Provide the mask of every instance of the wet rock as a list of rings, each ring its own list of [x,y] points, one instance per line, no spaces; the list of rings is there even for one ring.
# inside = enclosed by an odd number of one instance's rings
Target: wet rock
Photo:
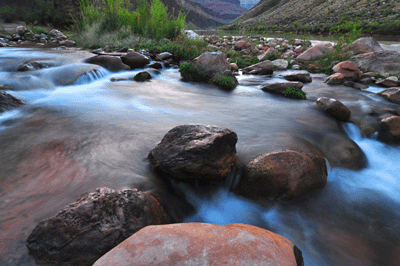
[[[368,86],[358,83],[351,81],[346,81],[342,84],[345,86],[353,88],[359,90],[363,90],[368,88]]]
[[[34,61],[32,62],[28,62],[23,64],[22,66],[18,67],[17,71],[31,71],[46,68],[50,66],[46,64],[41,62]]]
[[[375,72],[382,76],[389,76],[391,75],[396,76],[400,76],[400,53],[396,51],[388,51],[384,50],[384,51],[373,52],[356,55],[349,59],[354,62],[359,68],[362,72]]]
[[[384,50],[383,49],[377,41],[372,37],[363,37],[356,40],[349,46],[348,50],[354,54],[354,55],[372,52],[376,52]]]
[[[30,253],[39,264],[68,265],[91,265],[99,258],[108,251],[145,226],[169,223],[170,219],[156,199],[149,194],[133,189],[125,189],[118,191],[108,188],[99,188],[94,192],[88,193],[80,198],[75,202],[66,206],[61,212],[49,219],[38,224],[30,235],[26,243]]]
[[[217,225],[201,223],[183,223],[177,224],[154,226],[149,226],[141,230],[112,250],[96,262],[94,266],[116,265],[125,266],[136,265],[140,266],[155,265],[171,266],[176,265],[225,265],[229,266],[244,265],[278,265],[293,266],[304,265],[303,258],[300,250],[289,240],[270,231],[255,226],[243,224]]]
[[[227,59],[226,54],[225,54],[221,52],[205,52],[198,57],[193,60],[192,60],[191,64],[200,72],[205,74],[205,75],[209,77],[213,77],[223,75],[227,71],[231,72],[230,71],[230,66]]]
[[[73,40],[67,39],[69,40],[65,40],[59,41],[59,45],[61,46],[72,47],[76,46],[76,44]]]
[[[156,58],[157,57],[159,60],[163,61],[161,60],[166,60],[172,58],[173,56],[171,53],[167,52],[162,52],[164,53],[157,54]]]
[[[335,99],[325,97],[321,97],[316,100],[318,107],[319,106],[326,112],[330,114],[336,118],[341,121],[348,121],[351,115],[351,111],[342,103],[339,101]]]
[[[375,83],[378,85],[389,87],[399,87],[400,85],[400,81],[398,81],[397,77],[387,77],[389,78],[377,80]]]
[[[350,61],[344,61],[335,65],[332,69],[335,73],[339,73],[343,74],[344,78],[347,80],[355,81],[359,81],[360,80],[362,75],[360,70],[354,62]]]
[[[7,93],[8,92],[0,91],[0,113],[13,108],[16,107],[18,107],[25,104],[24,102],[18,99],[12,95]],[[1,85],[0,88],[1,90]]]
[[[288,66],[288,61],[283,59],[275,59],[277,60],[273,60],[272,62],[274,66],[277,70],[287,70]]]
[[[274,66],[272,62],[268,60],[266,60],[261,62],[247,67],[243,69],[243,74],[265,75],[267,75],[272,74],[274,70]]]
[[[126,77],[113,77],[109,80],[112,82],[114,82],[127,81],[131,80],[130,78]]]
[[[130,67],[132,70],[138,68],[142,68],[150,62],[149,58],[137,52],[130,52],[125,55],[121,56],[122,62]]]
[[[287,80],[290,81],[299,81],[303,83],[307,83],[312,82],[312,78],[310,74],[310,73],[303,71],[299,71],[297,72],[292,72],[285,74],[279,75],[281,76]]]
[[[296,59],[296,60],[307,61],[312,61],[316,60],[320,58],[326,54],[330,52],[329,51],[333,49],[333,47],[331,43],[322,43],[311,47],[304,52],[299,55]]]
[[[163,69],[161,68],[163,67],[161,63],[157,62],[154,62],[148,65],[149,68],[159,69]]]
[[[164,172],[176,178],[188,180],[199,179],[222,180],[231,170],[235,162],[237,136],[236,133],[224,127],[213,126],[211,125],[190,124],[188,125],[181,125],[174,128],[167,133],[159,144],[149,153],[148,158],[157,170]]]
[[[50,32],[50,35],[54,36],[58,41],[64,41],[68,39],[69,38],[60,31],[56,29],[52,29]]]
[[[277,82],[271,83],[264,85],[261,89],[266,92],[272,93],[280,95],[283,95],[283,92],[290,87],[293,87],[299,90],[301,90],[303,86],[303,83],[294,81],[283,81],[281,82]]]
[[[323,82],[330,85],[334,85],[343,84],[345,82],[345,78],[343,74],[341,73],[336,73],[331,75]]]
[[[398,104],[400,104],[400,88],[391,88],[384,90],[377,94],[382,96],[389,101]]]
[[[98,55],[84,60],[86,63],[99,65],[105,68],[110,71],[114,72],[123,71],[127,71],[131,69],[129,66],[123,63],[120,57],[105,55]]]
[[[378,133],[378,138],[382,141],[390,143],[395,142],[399,142],[400,140],[400,116],[391,116],[386,118],[385,118],[381,121]]]
[[[146,71],[142,71],[142,72],[137,73],[134,77],[133,79],[140,82],[150,80],[152,77],[150,73]]]
[[[236,192],[243,196],[254,199],[268,199],[285,198],[290,199],[298,197],[314,189],[320,188],[324,187],[327,181],[327,169],[325,159],[322,155],[316,153],[312,154],[307,154],[289,150],[270,153],[260,156],[249,163],[245,168],[245,172],[243,177],[236,188]]]

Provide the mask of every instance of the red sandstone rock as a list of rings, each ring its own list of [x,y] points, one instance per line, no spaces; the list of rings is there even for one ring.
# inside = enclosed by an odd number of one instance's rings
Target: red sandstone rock
[[[374,38],[370,37],[364,37],[356,40],[350,45],[349,49],[354,55],[372,52],[382,51],[383,49],[380,45]]]
[[[304,52],[299,55],[296,59],[303,61],[311,61],[319,59],[321,57],[329,52],[333,47],[331,43],[322,43],[311,47]]]
[[[268,60],[266,60],[261,62],[247,67],[243,69],[243,74],[247,74],[262,75],[272,74],[274,70],[274,67],[272,62]]]
[[[345,78],[343,74],[341,73],[337,73],[330,75],[324,82],[330,85],[334,85],[343,84],[345,82]]]
[[[190,265],[229,266],[245,265],[274,266],[292,266],[303,265],[301,251],[289,240],[267,230],[254,226],[242,224],[233,224],[224,226],[200,223],[185,223],[157,226],[149,226],[141,230],[99,259],[93,266],[107,266],[111,265],[126,266],[147,266],[151,265],[174,266]]]
[[[350,61],[344,61],[337,64],[332,68],[335,73],[339,73],[343,74],[343,75],[346,80],[359,81],[361,78],[362,74],[360,70],[354,62]]]
[[[400,104],[400,88],[391,88],[384,90],[377,94],[382,96],[389,101],[398,104]]]
[[[327,181],[327,169],[325,159],[321,154],[306,154],[290,150],[270,153],[260,156],[249,163],[246,167],[244,176],[238,185],[236,192],[241,195],[254,199],[267,198],[277,198],[282,197],[290,199],[298,197],[313,189],[324,187]]]
[[[316,100],[318,105],[322,107],[324,111],[330,114],[336,118],[341,121],[348,121],[351,115],[351,111],[342,103],[339,101],[335,99],[325,97],[321,97]]]

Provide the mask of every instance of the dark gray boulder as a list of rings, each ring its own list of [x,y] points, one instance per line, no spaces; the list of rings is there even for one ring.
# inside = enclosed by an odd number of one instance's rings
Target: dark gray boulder
[[[21,106],[25,104],[24,102],[18,99],[12,95],[0,90],[0,113],[5,111],[6,110]]]
[[[100,65],[110,71],[115,72],[122,71],[126,71],[130,70],[130,67],[122,62],[121,58],[116,56],[106,55],[98,55],[100,56],[96,56],[86,59],[84,62],[92,64]]]
[[[127,65],[133,70],[133,69],[142,68],[146,66],[146,65],[150,63],[150,61],[148,57],[137,52],[131,51],[133,52],[130,52],[125,55],[121,56],[122,62]]]

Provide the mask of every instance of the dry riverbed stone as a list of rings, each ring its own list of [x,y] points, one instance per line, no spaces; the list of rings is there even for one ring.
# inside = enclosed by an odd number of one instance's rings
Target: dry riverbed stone
[[[253,199],[268,199],[285,198],[290,199],[298,197],[314,189],[325,187],[327,180],[327,168],[325,158],[319,154],[306,154],[291,150],[284,150],[263,155],[250,162],[245,168],[244,176],[237,186],[236,192],[241,195]]]
[[[224,265],[228,266],[245,265],[274,266],[278,265],[293,266],[304,265],[301,251],[288,239],[269,231],[255,226],[243,224],[217,225],[201,223],[182,223],[176,224],[153,226],[149,226],[141,230],[99,259],[93,266],[117,265],[122,266],[134,265],[138,266],[159,265],[167,266],[186,265],[210,265],[215,266]]]
[[[198,124],[189,124],[187,125],[181,125],[174,128],[167,133],[159,144],[149,153],[148,158],[157,170],[164,172],[176,178],[185,180],[196,179],[223,180],[231,170],[235,163],[237,137],[236,133],[224,127]]]
[[[135,189],[125,189],[118,191],[108,188],[99,188],[93,192],[86,194],[73,203],[66,206],[63,210],[53,217],[38,224],[28,238],[26,244],[30,253],[38,264],[55,265],[91,265],[108,251],[145,226],[170,223],[170,218],[155,198],[149,194]]]

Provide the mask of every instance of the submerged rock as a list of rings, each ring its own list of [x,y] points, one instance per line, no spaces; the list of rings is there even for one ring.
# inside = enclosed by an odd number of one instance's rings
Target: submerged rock
[[[181,125],[174,128],[167,133],[159,144],[149,153],[148,158],[155,168],[176,178],[187,180],[200,179],[221,180],[225,178],[235,164],[235,160],[237,137],[236,133],[224,127],[212,126],[213,125],[188,124],[190,125]]]
[[[137,52],[131,51],[133,52],[130,52],[125,55],[121,56],[122,62],[130,67],[132,70],[138,68],[142,68],[148,64],[150,63],[150,61],[148,57]]]
[[[310,73],[303,71],[298,71],[296,72],[292,72],[285,74],[279,75],[281,76],[287,80],[290,81],[299,81],[303,83],[308,83],[312,82],[312,78],[310,74]]]
[[[108,188],[99,188],[94,192],[88,193],[80,198],[75,202],[66,206],[61,212],[49,219],[38,224],[28,238],[26,244],[30,253],[39,264],[64,265],[91,265],[99,258],[108,251],[145,226],[169,223],[170,219],[156,199],[149,194],[133,189],[125,189],[118,191]]]
[[[31,61],[33,62],[29,62],[25,63],[19,67],[18,67],[17,71],[31,71],[46,68],[50,66],[48,64],[36,61]]]
[[[86,59],[84,62],[86,63],[99,65],[105,68],[110,71],[114,72],[123,71],[127,71],[131,69],[129,66],[123,63],[120,57],[113,56],[109,55],[99,55]]]
[[[270,231],[255,226],[243,224],[217,225],[201,223],[183,223],[169,225],[149,226],[141,230],[109,252],[97,261],[94,266],[116,265],[123,266],[135,265],[139,266],[158,265],[170,266],[181,265],[224,265],[228,266],[245,265],[261,265],[270,266],[274,265],[297,266],[304,265],[302,253],[291,241]]]
[[[382,141],[391,143],[392,142],[399,142],[400,140],[400,116],[391,116],[381,120],[379,131],[378,134],[378,138]]]
[[[136,81],[140,81],[138,82],[150,80],[152,77],[150,73],[146,71],[142,71],[138,73],[134,76],[133,80],[134,79]]]
[[[318,107],[319,106],[326,112],[330,114],[336,118],[341,121],[348,121],[351,115],[351,111],[342,103],[339,101],[335,99],[325,97],[321,97],[316,100]]]
[[[25,104],[24,102],[19,99],[18,99],[12,95],[7,93],[8,92],[0,91],[0,113],[5,111],[6,110],[11,109],[15,107],[18,107]],[[1,86],[0,88],[1,90]]]
[[[285,198],[290,199],[298,197],[306,193],[311,190],[324,187],[327,181],[327,169],[325,159],[321,154],[306,154],[290,150],[284,150],[263,155],[253,160],[246,166],[244,176],[236,188],[236,192],[241,195],[252,199]]]
[[[271,83],[264,85],[261,89],[266,92],[275,93],[273,94],[283,95],[283,92],[287,90],[290,87],[297,88],[295,89],[301,90],[304,85],[303,84],[303,83],[295,81],[283,81],[281,82],[277,82]]]

